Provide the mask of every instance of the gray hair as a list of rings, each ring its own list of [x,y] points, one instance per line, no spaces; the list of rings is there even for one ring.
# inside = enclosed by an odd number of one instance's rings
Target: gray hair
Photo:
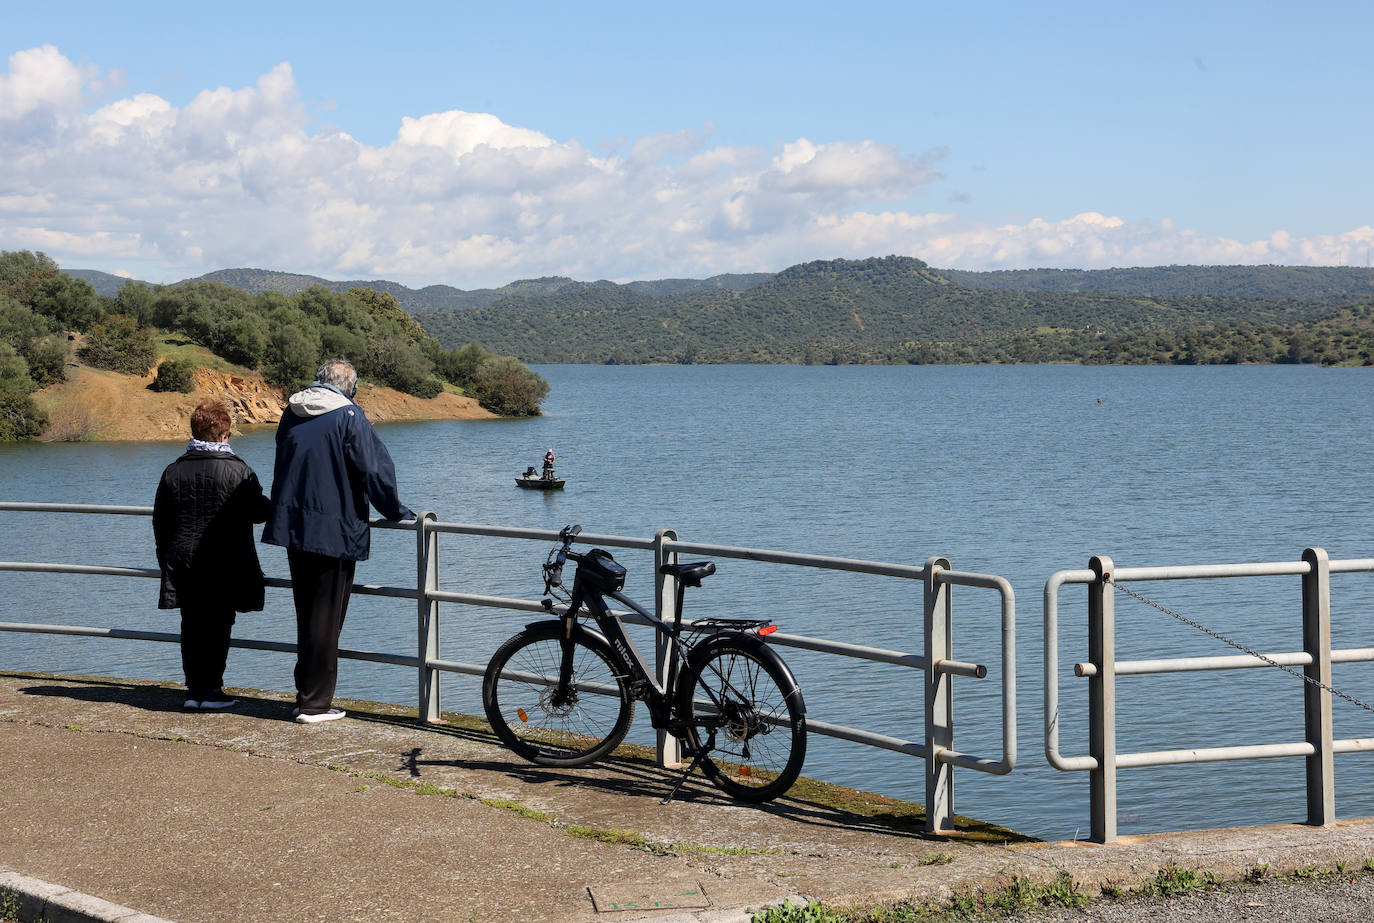
[[[316,377],[319,382],[333,386],[350,396],[356,392],[357,374],[352,364],[343,358],[334,358],[326,361],[319,369]]]

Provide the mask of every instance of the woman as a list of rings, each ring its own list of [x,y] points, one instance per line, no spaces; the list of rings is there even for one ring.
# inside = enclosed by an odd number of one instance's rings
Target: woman
[[[185,453],[165,469],[156,492],[153,521],[161,579],[159,609],[181,609],[181,648],[187,695],[185,707],[191,710],[220,710],[235,704],[221,689],[235,612],[260,611],[264,605],[264,579],[255,548],[252,525],[266,520],[270,505],[253,470],[233,453],[228,441],[232,423],[228,409],[211,401],[195,408],[190,421],[192,435]]]

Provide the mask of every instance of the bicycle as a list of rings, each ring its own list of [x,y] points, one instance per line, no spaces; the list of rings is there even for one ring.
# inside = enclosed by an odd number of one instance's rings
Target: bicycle
[[[759,804],[785,793],[798,778],[808,743],[803,693],[784,661],[761,637],[777,629],[768,619],[710,618],[682,624],[684,591],[716,572],[713,561],[661,565],[659,572],[675,580],[677,605],[671,625],[622,594],[627,570],[602,548],[577,553],[570,549],[582,527],[576,525],[563,528],[543,567],[546,612],[559,617],[531,623],[500,646],[485,669],[482,692],[484,711],[498,738],[517,755],[540,766],[583,767],[612,752],[627,735],[639,700],[645,702],[654,728],[678,738],[691,761],[662,803],[668,804],[698,765],[713,784],[737,800]],[[606,600],[611,599],[647,619],[672,653],[661,685]],[[577,564],[571,593],[563,584],[563,566],[569,558]],[[556,612],[554,596],[567,605]],[[599,631],[584,622],[589,615]]]

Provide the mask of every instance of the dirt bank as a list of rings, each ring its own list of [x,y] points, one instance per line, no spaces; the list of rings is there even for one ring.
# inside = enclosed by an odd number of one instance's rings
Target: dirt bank
[[[285,395],[258,376],[200,368],[195,375],[196,389],[190,393],[159,393],[148,389],[156,373],[140,376],[125,375],[76,364],[68,366],[68,381],[36,393],[33,400],[51,416],[42,441],[180,441],[189,437],[188,420],[192,409],[206,399],[219,399],[232,407],[237,427],[277,423],[285,406]],[[356,399],[372,422],[494,418],[493,414],[480,407],[474,399],[446,391],[433,399],[424,399],[364,383]]]

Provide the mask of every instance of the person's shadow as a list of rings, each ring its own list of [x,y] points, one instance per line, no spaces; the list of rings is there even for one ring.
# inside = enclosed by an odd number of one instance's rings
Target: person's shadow
[[[35,685],[19,687],[19,694],[69,699],[93,703],[119,704],[152,712],[171,713],[185,713],[184,703],[188,694],[184,690],[96,678],[64,679],[61,685]],[[270,719],[291,719],[291,703],[233,695],[236,700],[231,712],[241,715]]]

